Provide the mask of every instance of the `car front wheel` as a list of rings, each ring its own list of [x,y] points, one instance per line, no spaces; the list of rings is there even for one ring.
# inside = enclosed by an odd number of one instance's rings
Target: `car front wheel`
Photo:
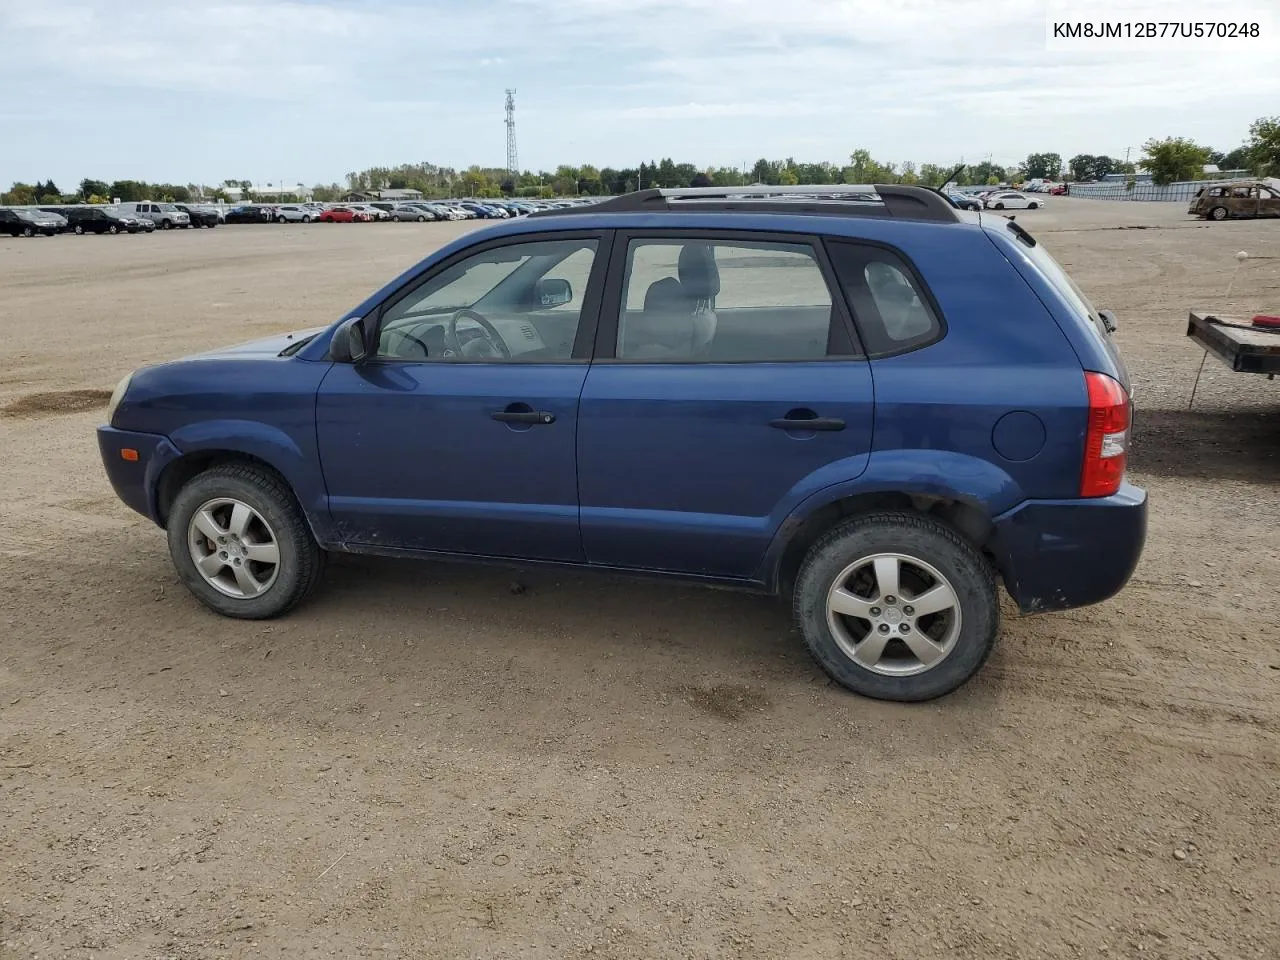
[[[811,547],[799,572],[793,599],[796,622],[814,659],[837,682],[856,693],[880,700],[925,701],[953,692],[977,672],[992,651],[999,624],[999,604],[994,573],[984,557],[953,529],[931,518],[909,513],[884,513],[855,518],[837,526]]]
[[[197,599],[221,615],[245,619],[264,619],[282,615],[302,601],[318,581],[324,558],[291,491],[277,475],[254,466],[235,464],[210,469],[189,482],[174,499],[167,526],[170,555],[180,578]]]
[[[1028,209],[1035,210],[1033,209],[1038,209],[1039,205],[1037,202],[1032,202],[1028,204]]]

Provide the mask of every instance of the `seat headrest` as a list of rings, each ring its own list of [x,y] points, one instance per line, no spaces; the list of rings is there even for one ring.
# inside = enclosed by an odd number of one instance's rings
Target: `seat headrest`
[[[698,300],[715,298],[720,291],[720,278],[712,247],[705,243],[690,243],[683,246],[678,261],[678,269],[679,279],[685,295]]]
[[[681,282],[673,278],[669,277],[654,282],[647,288],[644,300],[643,309],[647,311],[667,309],[680,305],[684,299]]]

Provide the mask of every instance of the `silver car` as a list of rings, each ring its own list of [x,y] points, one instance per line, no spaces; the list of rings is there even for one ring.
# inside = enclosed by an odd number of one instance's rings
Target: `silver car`
[[[435,216],[426,210],[419,207],[401,204],[394,207],[390,212],[391,220],[424,222],[435,219]]]
[[[302,205],[281,205],[274,208],[273,219],[278,223],[294,222],[309,223],[316,219],[318,215],[313,212],[310,208]]]

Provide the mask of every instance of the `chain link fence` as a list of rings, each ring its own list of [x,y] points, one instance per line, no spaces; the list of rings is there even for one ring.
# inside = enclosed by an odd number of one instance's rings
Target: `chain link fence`
[[[1124,181],[1089,183],[1071,183],[1069,187],[1070,196],[1099,199],[1142,201],[1156,201],[1189,202],[1202,187],[1222,181],[1208,180],[1196,180],[1160,185],[1149,182],[1128,183]]]

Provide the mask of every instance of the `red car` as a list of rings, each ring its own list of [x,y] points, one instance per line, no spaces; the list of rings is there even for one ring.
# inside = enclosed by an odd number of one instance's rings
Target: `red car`
[[[1059,184],[1052,187],[1049,192],[1052,196],[1058,196],[1067,194],[1068,190],[1067,186],[1064,184]]]
[[[319,222],[366,222],[370,219],[368,215],[350,208],[341,206],[327,209],[319,216]]]

